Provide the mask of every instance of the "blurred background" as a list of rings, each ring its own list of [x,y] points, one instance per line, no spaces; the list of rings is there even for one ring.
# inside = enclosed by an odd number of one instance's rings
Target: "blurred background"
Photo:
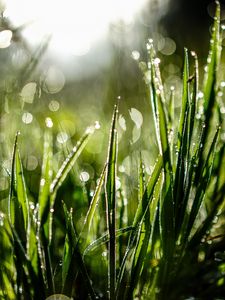
[[[3,196],[8,187],[7,171],[10,167],[10,163],[14,137],[17,131],[21,131],[21,152],[31,193],[38,193],[36,178],[39,178],[42,158],[43,132],[46,127],[46,118],[51,118],[53,124],[55,160],[55,171],[87,126],[99,121],[100,127],[88,145],[75,176],[80,183],[86,183],[97,176],[106,156],[108,137],[107,135],[114,103],[120,99],[119,133],[120,145],[120,173],[131,174],[141,150],[149,174],[157,156],[156,142],[148,137],[154,136],[154,131],[149,100],[147,96],[143,70],[148,60],[146,45],[149,39],[153,40],[154,46],[161,65],[161,69],[166,95],[170,93],[171,86],[175,87],[176,99],[175,107],[179,108],[184,47],[198,52],[200,65],[200,76],[206,62],[215,6],[215,1],[199,0],[122,0],[114,1],[92,0],[72,1],[68,0],[60,1],[44,0],[40,1],[22,0],[0,0],[0,63],[1,67],[0,78],[0,145],[1,149],[0,158],[3,163],[0,179],[0,190]],[[225,18],[225,6],[221,0],[221,13],[222,23]]]

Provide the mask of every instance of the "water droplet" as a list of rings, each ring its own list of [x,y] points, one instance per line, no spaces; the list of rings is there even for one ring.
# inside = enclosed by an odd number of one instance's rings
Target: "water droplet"
[[[33,115],[31,113],[27,112],[25,112],[24,114],[23,112],[22,119],[23,123],[28,124],[32,123],[33,119]]]
[[[225,114],[225,107],[221,107],[220,110],[221,114]]]
[[[84,171],[82,172],[81,172],[80,176],[80,180],[83,182],[87,182],[90,178],[90,176],[88,172]]]
[[[43,186],[45,185],[45,179],[43,177],[40,181],[40,185]]]
[[[99,122],[100,121],[95,121],[95,129],[97,129],[97,130],[101,128],[101,126]]]
[[[30,202],[29,205],[30,205],[30,209],[33,210],[35,209],[35,206],[33,202]]]
[[[5,48],[9,47],[11,43],[12,35],[13,35],[11,30],[4,30],[0,32],[0,48]]]
[[[132,55],[131,55],[134,60],[139,60],[140,56],[140,53],[139,52],[135,50],[136,51],[132,51]]]
[[[156,66],[157,65],[160,64],[161,60],[159,58],[155,58],[153,62]]]
[[[86,134],[93,134],[95,130],[95,127],[93,126],[91,126],[86,129]]]
[[[49,106],[48,106],[50,111],[55,112],[59,110],[60,106],[59,102],[55,100],[51,100],[53,101],[50,101]]]
[[[52,214],[54,212],[54,208],[51,208],[50,211]]]
[[[103,251],[102,254],[103,257],[106,257],[107,255],[107,251]]]
[[[51,118],[47,117],[45,120],[46,127],[51,128],[53,127],[53,122]]]

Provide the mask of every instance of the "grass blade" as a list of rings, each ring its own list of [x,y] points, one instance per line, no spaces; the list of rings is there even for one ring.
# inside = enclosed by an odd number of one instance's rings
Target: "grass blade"
[[[80,235],[87,235],[90,229],[91,223],[96,209],[98,204],[99,198],[104,182],[105,177],[106,165],[105,165],[101,174],[98,185],[97,186],[92,199],[86,216],[85,219],[82,231],[81,231]]]
[[[110,138],[109,143],[107,163],[106,178],[105,188],[106,194],[107,219],[109,235],[109,262],[108,279],[109,295],[109,299],[114,299],[115,290],[116,274],[116,214],[116,178],[117,156],[117,132],[116,128],[118,113],[118,107],[116,104],[114,110],[112,120]]]

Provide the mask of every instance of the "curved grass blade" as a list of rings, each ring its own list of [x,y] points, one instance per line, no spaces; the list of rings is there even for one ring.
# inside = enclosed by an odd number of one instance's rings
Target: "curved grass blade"
[[[56,175],[50,186],[50,204],[49,235],[49,243],[51,243],[52,237],[52,224],[54,208],[54,204],[57,191],[64,181],[74,165],[74,164],[78,158],[85,147],[91,136],[94,132],[95,131],[95,127],[93,126],[88,128],[87,128],[85,133],[82,138],[78,141],[76,145],[72,150],[61,166]]]
[[[94,241],[90,244],[88,246],[84,251],[83,254],[83,256],[85,256],[92,251],[96,250],[99,247],[109,242],[109,234],[107,231],[105,234],[96,240]],[[134,228],[133,226],[129,226],[125,228],[123,228],[116,230],[116,238],[120,237],[121,236],[126,233],[134,230]]]
[[[56,175],[50,187],[50,191],[51,195],[55,195],[58,189],[62,184],[65,179],[72,168],[74,164],[83,150],[91,136],[94,132],[95,131],[95,127],[93,126],[88,128],[82,138],[78,141],[76,145],[63,163]]]
[[[92,199],[86,216],[85,219],[82,231],[81,231],[80,235],[85,235],[89,232],[92,220],[96,209],[98,204],[100,194],[104,183],[106,168],[107,165],[105,165],[101,174],[98,185],[97,186]]]

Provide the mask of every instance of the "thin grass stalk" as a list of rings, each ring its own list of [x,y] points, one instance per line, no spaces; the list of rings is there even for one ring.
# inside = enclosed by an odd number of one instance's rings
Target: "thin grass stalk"
[[[108,230],[109,234],[109,260],[108,277],[109,299],[114,299],[115,294],[116,272],[116,177],[117,155],[117,134],[116,127],[118,112],[118,107],[119,106],[115,105],[114,111],[112,119],[111,130],[109,144],[107,163],[105,190],[106,192],[107,221]]]

